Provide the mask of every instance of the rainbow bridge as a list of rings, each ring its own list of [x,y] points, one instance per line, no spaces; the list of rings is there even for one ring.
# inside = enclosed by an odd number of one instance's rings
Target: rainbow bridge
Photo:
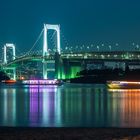
[[[140,59],[140,52],[138,51],[97,51],[87,52],[83,51],[79,52],[63,52],[61,51],[60,32],[60,25],[55,25],[45,24],[44,27],[42,34],[43,33],[43,48],[41,53],[27,53],[23,55],[19,56],[16,56],[15,46],[14,44],[10,44],[8,43],[4,45],[4,55],[3,62],[1,65],[1,69],[8,73],[12,80],[13,79],[20,79],[18,78],[22,76],[20,75],[26,75],[26,65],[29,63],[39,62],[42,63],[41,69],[42,79],[48,79],[49,77],[49,72],[54,72],[54,78],[60,79],[73,78],[76,76],[76,73],[88,67],[86,65],[98,63],[104,65],[105,62],[118,62],[131,65],[135,64],[139,65]],[[47,39],[47,34],[48,30],[55,30],[57,34],[57,46],[55,51],[50,53],[49,51]],[[12,50],[12,56],[10,60],[7,60],[7,49]],[[36,67],[40,67],[38,66],[33,66]]]

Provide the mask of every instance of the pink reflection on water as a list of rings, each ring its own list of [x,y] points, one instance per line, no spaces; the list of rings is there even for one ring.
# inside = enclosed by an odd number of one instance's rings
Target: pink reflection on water
[[[40,106],[40,103],[39,105],[40,101],[39,95],[39,91],[38,87],[33,87],[31,86],[29,90],[30,90],[30,119],[33,124],[38,121],[39,115],[38,117],[39,112],[40,108],[39,110]]]
[[[43,126],[44,124],[48,124],[48,123],[52,122],[53,125],[54,119],[53,121],[54,117],[54,105],[55,107],[54,102],[55,98],[54,96],[56,91],[56,87],[54,86],[47,87],[47,88],[43,86],[39,86],[31,85],[29,86],[30,94],[30,120],[31,126],[36,126],[36,125],[39,121],[42,125]]]

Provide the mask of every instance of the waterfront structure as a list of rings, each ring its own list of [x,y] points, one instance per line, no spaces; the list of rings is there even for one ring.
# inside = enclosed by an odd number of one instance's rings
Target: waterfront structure
[[[15,45],[11,43],[6,43],[4,46],[4,63],[6,66],[7,62],[7,52],[8,48],[10,50],[12,50],[12,60],[10,61],[14,61],[16,58],[16,56]],[[7,67],[4,69],[12,71],[13,75],[12,73],[12,79],[16,80],[16,71],[15,67]]]
[[[91,52],[87,51],[75,52],[74,51],[64,52],[60,51],[62,50],[60,39],[61,41],[60,34],[60,25],[58,25],[44,24],[44,28],[43,41],[42,54],[34,53],[32,54],[31,52],[21,56],[16,56],[15,48],[14,44],[11,44],[7,43],[4,47],[4,57],[3,61],[2,68],[8,73],[10,73],[10,77],[15,80],[19,78],[21,74],[20,69],[21,64],[25,63],[33,63],[34,61],[38,62],[42,62],[43,66],[42,70],[42,78],[45,79],[51,78],[49,76],[49,72],[51,71],[55,73],[55,76],[52,78],[61,79],[65,79],[74,78],[76,75],[76,73],[82,70],[87,68],[88,65],[93,64],[99,64],[102,66],[104,66],[106,62],[110,62],[123,63],[127,66],[128,65],[138,65],[140,64],[139,59],[140,61],[140,53],[137,51],[110,51],[105,51],[107,52],[99,51],[100,50]],[[56,31],[57,39],[57,45],[56,50],[52,53],[49,52],[48,37],[47,32],[48,34],[48,30],[52,30]],[[9,62],[7,59],[7,49],[10,49],[8,48],[12,48],[12,53],[13,55],[11,60]],[[53,65],[50,68],[49,65]],[[7,72],[7,70],[10,70],[10,72]],[[23,69],[22,71],[27,71]],[[26,68],[25,66],[22,68]]]
[[[49,62],[50,63],[55,63],[55,61],[47,61],[45,60],[45,56],[49,56],[48,48],[47,35],[48,30],[55,30],[57,33],[57,47],[56,54],[57,52],[60,56],[61,51],[60,46],[60,26],[58,25],[44,24],[44,36],[43,41],[44,39],[43,46],[43,79],[47,79],[48,77],[48,72],[50,69],[49,70],[47,66]],[[52,70],[55,71],[55,69]]]

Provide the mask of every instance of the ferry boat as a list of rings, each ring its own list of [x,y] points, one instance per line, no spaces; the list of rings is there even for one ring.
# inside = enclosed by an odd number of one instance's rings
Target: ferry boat
[[[133,81],[107,81],[107,85],[109,89],[140,89],[140,82],[136,81],[135,82]]]
[[[62,85],[63,83],[63,81],[62,80],[54,79],[44,79],[42,80],[16,80],[18,81],[12,80],[5,80],[1,82],[7,84],[11,84],[26,85]]]
[[[0,82],[7,84],[15,84],[16,82],[16,80],[3,80]]]
[[[62,85],[63,84],[62,80],[54,79],[44,79],[42,80],[23,80],[22,79],[21,84],[28,85]]]

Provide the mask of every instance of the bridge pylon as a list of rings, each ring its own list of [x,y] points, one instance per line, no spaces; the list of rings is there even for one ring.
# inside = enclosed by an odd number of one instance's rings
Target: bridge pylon
[[[48,46],[48,41],[47,34],[48,30],[55,30],[57,33],[57,50],[56,50],[59,55],[61,54],[60,41],[60,25],[45,24],[44,25],[44,32],[43,47],[43,79],[47,79],[48,77],[48,70],[49,72],[48,67],[48,63],[45,59],[45,56],[49,55]]]
[[[4,60],[3,64],[6,65],[8,61],[7,58],[7,49],[11,49],[10,50],[12,49],[12,60],[15,60],[16,53],[15,49],[15,45],[10,43],[6,43],[4,46],[4,59],[2,60]],[[4,70],[12,70],[12,79],[10,76],[11,79],[16,80],[16,68],[14,67],[5,67]]]
[[[15,51],[15,45],[14,44],[6,43],[4,46],[4,64],[7,64],[7,51],[8,47],[10,49],[12,49],[13,57],[12,55],[12,60],[15,60],[15,54],[16,56]]]

